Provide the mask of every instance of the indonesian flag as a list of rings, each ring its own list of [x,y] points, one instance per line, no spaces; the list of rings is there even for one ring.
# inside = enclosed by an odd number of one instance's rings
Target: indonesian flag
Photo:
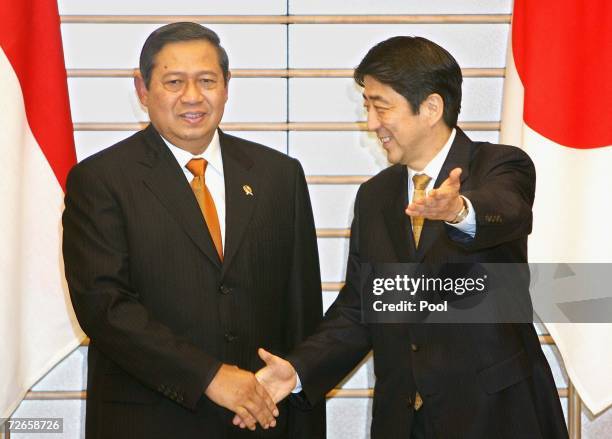
[[[74,317],[64,280],[61,253],[61,216],[63,205],[63,188],[68,170],[76,161],[61,41],[59,16],[55,0],[0,0],[0,167],[0,200],[1,204],[0,225],[0,389],[0,419],[9,417],[19,404],[30,387],[78,345],[83,336]]]
[[[501,142],[522,146],[535,162],[537,177],[533,232],[529,241],[530,262],[593,263],[612,262],[612,6],[608,0],[579,1],[573,0],[515,0],[504,90]],[[547,328],[557,344],[569,376],[587,407],[596,415],[612,404],[612,324],[570,323],[546,323]],[[601,285],[610,291],[611,285]]]

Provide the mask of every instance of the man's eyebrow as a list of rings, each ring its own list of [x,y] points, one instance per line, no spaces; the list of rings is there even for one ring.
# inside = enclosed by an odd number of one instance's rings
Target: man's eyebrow
[[[364,92],[362,95],[365,101],[372,101],[379,102],[385,104],[389,104],[389,101],[388,101],[381,96],[379,95],[373,95],[367,96]]]
[[[163,76],[177,74],[187,74],[187,72],[179,70],[167,70],[169,71],[164,71],[162,74]],[[206,74],[211,75],[218,76],[218,73],[214,71],[210,70],[204,70],[196,72],[195,71],[195,75],[199,75]]]

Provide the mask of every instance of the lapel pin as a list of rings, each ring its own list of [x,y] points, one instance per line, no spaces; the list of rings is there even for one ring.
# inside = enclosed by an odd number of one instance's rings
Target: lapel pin
[[[252,188],[248,185],[243,185],[243,187],[242,187],[246,195],[251,196],[253,196],[253,192]]]

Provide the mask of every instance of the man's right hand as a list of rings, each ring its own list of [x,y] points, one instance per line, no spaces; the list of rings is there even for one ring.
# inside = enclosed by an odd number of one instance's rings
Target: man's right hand
[[[254,374],[231,365],[223,364],[205,391],[205,395],[215,403],[232,411],[240,418],[243,424],[251,430],[255,430],[257,421],[265,429],[276,426],[275,418],[279,413],[273,400],[256,378]]]
[[[259,370],[255,375],[257,379],[263,386],[276,403],[282,400],[290,394],[296,386],[297,380],[297,374],[291,363],[260,348],[258,352],[259,357],[265,362],[266,366]],[[245,419],[237,414],[234,418],[233,423],[243,428],[248,425]]]

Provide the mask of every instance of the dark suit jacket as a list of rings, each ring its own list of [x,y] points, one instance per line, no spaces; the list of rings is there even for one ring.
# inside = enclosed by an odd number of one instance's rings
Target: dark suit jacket
[[[226,241],[223,264],[218,258],[195,197],[179,165],[153,126],[75,165],[68,178],[63,223],[66,274],[75,311],[82,328],[90,336],[86,432],[86,438],[231,438],[254,437],[308,438],[325,436],[324,405],[307,413],[283,403],[277,428],[254,433],[231,426],[232,413],[211,403],[203,394],[223,361],[253,372],[263,366],[256,353],[259,346],[283,355],[314,330],[322,314],[320,282],[316,236],[305,177],[298,161],[260,145],[220,133],[226,192]],[[253,195],[247,195],[242,185],[250,185]]]
[[[360,187],[356,199],[347,271],[346,284],[315,334],[297,348],[288,358],[297,369],[308,401],[316,402],[361,360],[369,350],[373,349],[376,380],[371,429],[373,439],[409,439],[412,426],[414,397],[417,391],[421,394],[435,429],[435,437],[440,439],[513,438],[546,439],[567,437],[562,411],[551,372],[531,324],[485,324],[463,325],[435,324],[362,324],[360,293],[360,262],[422,262],[426,263],[523,262],[527,261],[527,236],[531,231],[535,178],[534,166],[526,154],[514,147],[472,141],[459,129],[435,186],[439,186],[455,166],[463,169],[461,191],[472,203],[476,213],[477,230],[474,239],[439,221],[425,221],[418,250],[414,246],[409,218],[403,213],[407,202],[407,171],[405,166],[395,165],[383,171]]]

